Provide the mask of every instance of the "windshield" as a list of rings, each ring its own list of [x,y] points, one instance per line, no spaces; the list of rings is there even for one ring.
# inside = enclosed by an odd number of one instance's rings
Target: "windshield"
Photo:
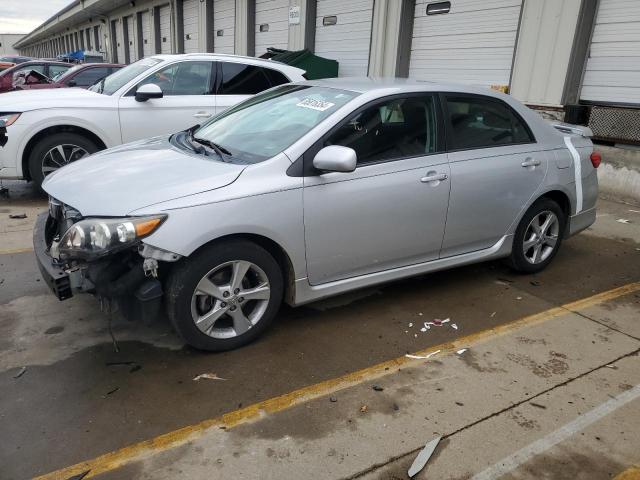
[[[104,78],[89,88],[88,90],[107,95],[111,95],[121,88],[136,77],[161,62],[161,60],[156,58],[145,58],[127,66]]]
[[[244,163],[256,163],[272,157],[290,146],[326,118],[358,95],[358,93],[334,88],[297,85],[284,85],[255,96],[222,113],[194,132],[194,139],[213,142],[231,154],[230,161],[238,161]]]

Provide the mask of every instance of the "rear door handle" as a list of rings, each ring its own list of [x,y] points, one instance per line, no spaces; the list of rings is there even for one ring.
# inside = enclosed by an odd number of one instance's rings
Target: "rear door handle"
[[[193,115],[196,118],[207,118],[211,117],[212,114],[207,112],[201,111],[202,112],[198,112]]]
[[[526,168],[527,167],[532,167],[539,166],[541,163],[541,161],[536,159],[528,158],[523,162],[522,161],[521,166]]]
[[[428,174],[427,176],[423,177],[420,179],[422,183],[426,183],[438,181],[443,181],[447,179],[448,175],[443,173],[441,174]]]

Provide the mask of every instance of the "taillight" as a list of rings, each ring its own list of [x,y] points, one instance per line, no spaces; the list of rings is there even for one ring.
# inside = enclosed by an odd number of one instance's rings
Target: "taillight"
[[[600,153],[594,150],[591,154],[590,159],[592,164],[594,168],[598,168],[600,166],[602,158]]]

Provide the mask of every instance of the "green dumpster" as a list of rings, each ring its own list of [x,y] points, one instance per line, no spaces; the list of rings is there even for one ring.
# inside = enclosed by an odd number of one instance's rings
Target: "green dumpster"
[[[290,51],[273,48],[268,48],[267,54],[261,56],[277,61],[300,68],[306,71],[305,77],[310,80],[316,79],[337,77],[339,64],[337,61],[317,56],[307,49],[296,51]]]

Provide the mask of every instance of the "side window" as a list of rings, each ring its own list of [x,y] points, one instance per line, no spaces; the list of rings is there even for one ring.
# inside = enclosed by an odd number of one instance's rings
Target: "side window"
[[[179,95],[206,95],[212,93],[212,72],[213,62],[181,62],[169,66],[152,74],[137,85],[136,89],[143,85],[151,83],[158,85],[166,96]],[[131,94],[135,93],[135,88]]]
[[[505,145],[533,142],[534,140],[529,130],[521,119],[515,114],[511,108],[502,101],[477,97],[460,96],[462,97],[447,96],[447,104],[449,119],[451,127],[452,149],[467,149],[491,147]]]
[[[236,95],[252,95],[258,93],[271,87],[271,84],[265,73],[264,69],[255,66],[237,63],[225,62],[221,62],[222,76],[222,81],[219,94]]]
[[[269,79],[272,87],[287,83],[289,83],[291,80],[282,73],[276,70],[265,68],[264,71]]]
[[[90,86],[97,82],[109,74],[108,69],[103,67],[97,67],[88,69],[74,76],[72,80],[74,81],[76,86]]]
[[[35,65],[31,65],[17,69],[14,73],[13,72],[14,76],[20,73],[22,73],[30,71],[35,71],[39,73],[44,74],[45,69],[44,65],[37,64]]]
[[[67,71],[71,66],[50,65],[49,68],[49,78],[54,78],[63,73]]]
[[[379,102],[351,116],[331,134],[324,145],[339,145],[349,147],[356,151],[359,165],[376,162],[424,155],[436,152],[437,134],[434,96],[420,96],[398,97],[381,103]]]

